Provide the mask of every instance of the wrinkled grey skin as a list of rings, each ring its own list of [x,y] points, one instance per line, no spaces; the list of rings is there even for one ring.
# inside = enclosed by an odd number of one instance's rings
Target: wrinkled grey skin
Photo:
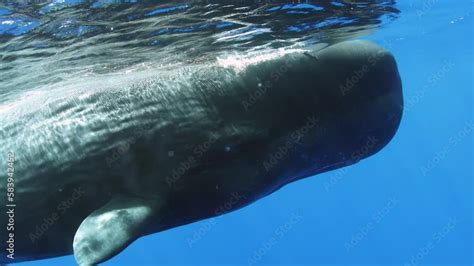
[[[390,53],[371,43],[360,41],[351,41],[337,44],[314,53],[294,53],[246,67],[240,71],[215,64],[190,66],[140,75],[110,77],[108,82],[78,83],[65,93],[61,88],[25,99],[20,103],[1,109],[0,124],[1,207],[5,206],[7,153],[15,153],[15,261],[30,260],[72,254],[74,236],[79,226],[87,216],[116,197],[123,196],[157,204],[152,219],[147,221],[137,236],[153,233],[239,209],[275,191],[292,181],[356,163],[382,149],[394,135],[400,123],[403,105],[401,83],[395,61]],[[2,262],[13,262],[5,259],[5,250],[3,246],[0,252]],[[51,226],[47,221],[55,218]]]

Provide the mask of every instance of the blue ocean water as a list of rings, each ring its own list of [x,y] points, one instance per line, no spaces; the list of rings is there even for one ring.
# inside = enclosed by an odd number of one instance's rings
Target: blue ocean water
[[[426,0],[418,1],[397,1],[395,7],[400,10],[398,18],[359,38],[368,39],[388,48],[396,57],[403,83],[406,106],[401,127],[392,142],[379,153],[355,165],[296,182],[244,209],[222,216],[141,238],[104,265],[328,265],[336,264],[347,265],[426,265],[431,264],[454,265],[470,265],[474,264],[473,229],[473,172],[472,159],[474,122],[473,115],[473,1]],[[21,265],[76,265],[73,256],[16,264]],[[33,24],[26,24],[25,28],[10,29],[14,35],[29,28]],[[169,8],[154,13],[169,12]],[[0,14],[9,12],[0,8]]]

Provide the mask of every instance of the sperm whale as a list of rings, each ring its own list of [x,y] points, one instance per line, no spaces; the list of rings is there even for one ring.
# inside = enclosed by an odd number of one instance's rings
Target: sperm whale
[[[403,107],[402,86],[395,59],[391,53],[375,44],[365,41],[344,41],[317,51],[294,52],[246,64],[238,69],[215,63],[198,63],[177,68],[160,69],[132,75],[113,75],[90,81],[83,79],[70,85],[24,97],[21,101],[0,105],[1,195],[13,192],[11,202],[4,196],[0,197],[4,225],[13,219],[6,212],[14,210],[13,244],[0,249],[1,261],[6,263],[74,254],[79,265],[94,265],[113,257],[139,237],[226,213],[244,207],[294,181],[353,164],[376,153],[389,143],[400,125]],[[10,202],[15,207],[6,207]]]

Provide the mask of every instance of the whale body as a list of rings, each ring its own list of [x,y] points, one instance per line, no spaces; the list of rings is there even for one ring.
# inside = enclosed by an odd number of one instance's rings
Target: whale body
[[[214,63],[203,63],[178,68],[150,71],[142,75],[117,75],[90,82],[75,82],[67,90],[60,88],[46,91],[0,107],[1,193],[7,195],[7,178],[14,183],[14,260],[8,260],[5,246],[0,250],[2,262],[15,262],[73,254],[80,265],[94,265],[113,257],[139,237],[226,213],[245,206],[296,180],[353,164],[380,151],[394,137],[401,120],[403,107],[402,86],[394,57],[385,49],[366,41],[345,41],[314,52],[295,52],[248,64],[238,69]],[[9,223],[8,209],[4,207],[2,222]],[[9,204],[3,195],[0,199],[1,207]],[[12,177],[3,169],[14,168]]]

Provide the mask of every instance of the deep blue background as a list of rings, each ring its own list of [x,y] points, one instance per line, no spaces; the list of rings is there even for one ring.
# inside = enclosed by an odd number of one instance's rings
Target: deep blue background
[[[420,264],[473,265],[473,242],[472,187],[473,109],[473,0],[435,1],[400,1],[401,17],[367,38],[389,48],[397,59],[403,82],[407,108],[399,131],[391,143],[380,153],[351,167],[317,176],[289,185],[276,193],[246,208],[210,221],[204,221],[140,239],[104,265],[169,265],[247,264],[257,250],[262,251],[256,264],[387,264],[410,265],[410,261]],[[19,264],[17,265],[74,265],[73,256]],[[204,234],[190,248],[187,239],[200,230]],[[283,235],[277,228],[286,224],[288,229]],[[265,244],[273,237],[275,241],[265,248]],[[290,222],[294,213],[299,217]],[[431,169],[423,173],[423,167]]]

